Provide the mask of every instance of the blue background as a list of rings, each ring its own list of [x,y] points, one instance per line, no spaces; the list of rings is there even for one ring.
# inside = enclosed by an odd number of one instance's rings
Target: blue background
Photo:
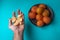
[[[12,12],[15,11],[17,13],[18,8],[19,9],[24,13],[25,19],[25,27],[24,36],[24,40],[60,40],[60,0],[0,0],[0,40],[13,40],[14,32],[13,34],[12,30],[9,29],[8,22],[9,18],[12,17]],[[43,3],[49,6],[53,9],[54,13],[55,16],[53,22],[49,25],[44,27],[38,28],[40,27],[37,27],[30,22],[28,18],[28,12],[31,7],[36,4],[40,4],[38,3]]]

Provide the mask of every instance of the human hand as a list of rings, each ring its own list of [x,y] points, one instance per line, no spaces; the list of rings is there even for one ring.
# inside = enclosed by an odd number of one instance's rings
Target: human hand
[[[12,19],[9,20],[9,27],[13,32],[23,32],[24,29],[24,15],[22,15],[22,13],[20,12],[20,10],[18,10],[18,18],[17,19],[15,13],[13,13],[13,16]],[[23,18],[21,19],[21,18]],[[22,15],[22,16],[21,15]],[[21,16],[21,17],[20,17]]]

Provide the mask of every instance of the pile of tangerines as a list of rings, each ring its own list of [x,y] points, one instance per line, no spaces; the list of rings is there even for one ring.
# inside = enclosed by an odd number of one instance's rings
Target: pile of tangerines
[[[31,8],[28,15],[30,20],[31,19],[34,20],[32,19],[36,20],[36,23],[34,23],[38,26],[43,26],[49,24],[51,21],[52,20],[50,16],[51,16],[51,13],[50,12],[48,8],[47,10],[47,6],[44,4],[38,4],[40,5],[36,5]]]

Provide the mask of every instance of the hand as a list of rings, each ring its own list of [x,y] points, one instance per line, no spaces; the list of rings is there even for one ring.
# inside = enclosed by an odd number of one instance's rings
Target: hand
[[[24,24],[20,25],[20,24],[16,26],[12,23],[12,19],[10,19],[9,22],[9,27],[14,33],[17,32],[15,33],[19,32],[23,32],[24,30]],[[18,16],[20,12],[21,13],[19,10],[18,14]],[[23,20],[22,22],[24,22]],[[14,13],[14,15],[15,15],[15,14]]]

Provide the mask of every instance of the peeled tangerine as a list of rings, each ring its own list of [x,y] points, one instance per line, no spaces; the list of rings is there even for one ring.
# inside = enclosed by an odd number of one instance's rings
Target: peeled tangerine
[[[12,17],[12,22],[14,23],[16,21],[16,17]]]
[[[19,14],[17,19],[20,23],[23,19],[23,14],[20,15]]]
[[[41,20],[40,20],[38,21],[37,22],[37,26],[43,26],[44,24],[45,23]]]
[[[43,17],[43,20],[45,24],[49,24],[51,22],[51,18],[49,17]]]
[[[44,10],[44,8],[40,7],[41,8],[38,7],[36,11],[38,15],[39,14],[43,14],[42,13]]]
[[[46,8],[43,13],[43,16],[49,16],[50,14],[48,10]]]
[[[23,20],[22,17],[21,18],[17,18],[18,21],[21,22]]]
[[[20,23],[19,22],[17,19],[16,22],[12,25],[16,26]]]
[[[37,6],[33,6],[31,9],[32,12],[35,13],[36,13]]]
[[[19,16],[14,24],[16,27],[18,24],[22,24],[23,19],[21,15],[20,18]]]
[[[34,13],[30,12],[28,15],[30,19],[34,19],[36,17],[36,13]]]
[[[39,7],[46,8],[46,5],[42,4],[40,4]]]
[[[44,16],[40,15],[36,15],[36,20],[42,20],[42,17]]]

